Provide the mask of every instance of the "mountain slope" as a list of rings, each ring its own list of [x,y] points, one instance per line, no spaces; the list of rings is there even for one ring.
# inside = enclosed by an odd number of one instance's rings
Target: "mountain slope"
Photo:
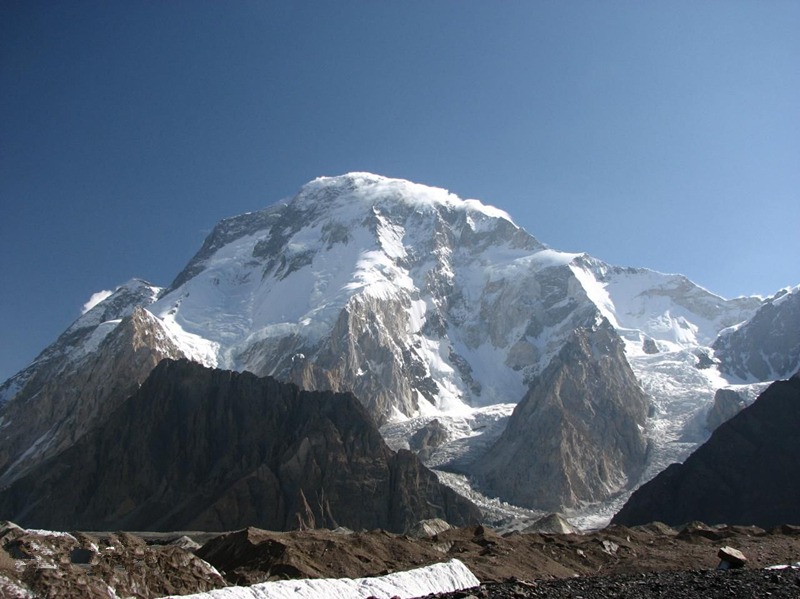
[[[107,305],[99,305],[80,319],[29,367],[11,380],[10,384],[24,383],[14,397],[0,408],[0,484],[7,484],[41,461],[64,450],[105,419],[124,400],[134,392],[160,360],[167,358],[179,359],[185,355],[176,342],[164,329],[160,320],[135,304],[151,298],[148,294],[129,293],[129,287],[122,287],[109,299],[113,310]],[[138,289],[147,291],[150,287],[134,282]]]
[[[721,363],[720,369],[724,372],[745,381],[766,381],[787,378],[796,372],[800,366],[800,286],[783,290],[767,300],[749,320],[722,332],[713,345],[715,356]]]
[[[444,486],[409,452],[391,453],[364,409],[351,395],[300,391],[294,386],[250,375],[209,369],[192,362],[162,360],[139,390],[109,417],[104,426],[89,433],[59,455],[39,465],[0,493],[0,512],[27,526],[55,529],[72,528],[112,530],[227,530],[251,526],[280,530],[309,526],[383,528],[399,532],[420,519],[441,517],[458,526],[479,521],[480,513],[472,504]]]
[[[636,491],[612,522],[628,526],[655,521],[676,525],[695,520],[711,523],[757,525],[765,528],[784,523],[800,523],[800,446],[797,435],[800,425],[800,377],[796,376],[790,380],[775,382],[751,405],[717,428],[709,440],[698,449],[682,464],[674,464]]]
[[[544,510],[559,510],[605,499],[636,481],[645,464],[647,449],[644,427],[648,411],[648,402],[625,358],[622,343],[609,323],[604,319],[594,327],[577,329],[515,409],[502,436],[474,466],[473,471],[489,489],[513,504]]]
[[[125,317],[131,315],[135,307],[150,305],[157,297],[162,289],[137,279],[132,279],[116,289],[114,293],[78,318],[55,342],[42,351],[30,365],[0,385],[0,407],[11,398],[22,395],[31,395],[35,393],[31,388],[37,388],[40,382],[30,380],[56,375],[72,367],[75,362],[95,349],[106,335]],[[26,388],[30,381],[30,388]]]

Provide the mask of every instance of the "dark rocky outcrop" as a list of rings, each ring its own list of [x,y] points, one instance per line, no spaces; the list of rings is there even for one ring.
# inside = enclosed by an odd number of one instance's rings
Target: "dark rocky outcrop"
[[[409,440],[409,446],[412,451],[415,451],[421,460],[426,461],[434,450],[444,442],[448,440],[449,435],[447,430],[437,418],[430,421],[411,436]]]
[[[674,526],[694,519],[712,524],[717,523],[753,525],[769,527],[784,523],[800,523],[800,444],[797,439],[800,428],[800,378],[773,383],[754,403],[717,428],[709,439],[682,464],[673,464],[634,493],[612,522],[628,526],[658,520]]]
[[[768,381],[790,377],[800,366],[800,286],[789,290],[783,290],[767,300],[749,320],[735,330],[724,331],[713,345],[715,356],[721,362],[720,367],[721,371],[744,380]]]
[[[722,424],[740,412],[747,405],[743,397],[733,389],[728,389],[722,388],[715,393],[714,402],[706,417],[706,429],[712,432]]]
[[[642,344],[642,348],[643,352],[650,355],[659,353],[659,349],[654,339],[647,337],[649,338],[645,338]]]
[[[192,362],[164,360],[153,371],[141,388],[109,417],[103,427],[84,436],[77,443],[0,492],[0,513],[25,525],[46,528],[106,530],[229,530],[252,525],[274,530],[322,527],[380,528],[401,532],[420,519],[441,517],[458,526],[479,520],[480,510],[445,486],[409,451],[391,452],[361,404],[350,394],[300,391],[297,387],[249,374],[209,369]]]
[[[695,366],[698,370],[702,370],[714,367],[718,362],[713,359],[710,355],[708,350],[704,348],[700,349],[696,349],[694,353],[697,358],[697,362]]]
[[[609,323],[604,320],[598,326],[577,329],[561,351],[552,361],[515,409],[501,438],[476,465],[474,471],[487,489],[496,493],[504,500],[531,508],[557,510],[607,498],[637,480],[645,461],[647,450],[644,427],[648,411],[648,402],[624,355],[622,342]]]

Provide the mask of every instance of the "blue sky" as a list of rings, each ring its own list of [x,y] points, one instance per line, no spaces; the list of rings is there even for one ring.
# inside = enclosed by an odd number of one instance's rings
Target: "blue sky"
[[[5,1],[0,9],[0,353],[0,381],[25,365],[75,318],[91,294],[137,276],[166,286],[202,244],[204,236],[219,219],[263,207],[292,194],[315,176],[368,171],[441,187],[506,209],[522,227],[556,249],[587,252],[608,262],[682,273],[720,295],[769,294],[800,279],[800,2],[473,2],[469,1],[327,2],[25,2]]]

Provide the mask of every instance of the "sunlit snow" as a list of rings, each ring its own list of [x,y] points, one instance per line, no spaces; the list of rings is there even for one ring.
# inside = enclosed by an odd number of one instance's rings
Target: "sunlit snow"
[[[180,596],[182,599],[365,599],[369,597],[380,599],[389,599],[395,597],[406,599],[437,593],[457,591],[478,586],[479,581],[465,565],[456,558],[450,561],[408,571],[395,573],[373,578],[345,579],[308,579],[279,581],[256,584],[249,587],[231,587],[200,593]],[[175,599],[179,596],[169,596]]]
[[[84,314],[90,310],[95,306],[112,295],[113,291],[109,290],[102,290],[92,294],[89,299],[82,307],[82,314]]]

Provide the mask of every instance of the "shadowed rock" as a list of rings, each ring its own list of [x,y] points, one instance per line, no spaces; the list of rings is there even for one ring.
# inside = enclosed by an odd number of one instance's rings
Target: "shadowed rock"
[[[711,524],[720,523],[754,525],[766,528],[780,524],[800,522],[800,444],[797,439],[800,428],[800,378],[774,383],[751,405],[717,428],[708,441],[697,450],[682,464],[673,464],[634,493],[612,522],[629,526],[658,520],[674,526],[691,520],[700,520]]]
[[[228,530],[253,525],[273,530],[345,526],[356,529],[380,527],[399,532],[420,519],[441,517],[457,525],[478,521],[480,510],[445,486],[410,451],[391,452],[364,408],[351,394],[300,391],[297,387],[250,374],[208,369],[189,361],[162,361],[138,391],[110,416],[105,426],[83,437],[76,445],[31,471],[0,494],[0,511],[28,527],[107,530]]]
[[[746,407],[746,403],[739,393],[731,389],[720,389],[715,392],[714,403],[707,416],[706,421],[706,428],[712,432],[722,424],[737,414]]]

